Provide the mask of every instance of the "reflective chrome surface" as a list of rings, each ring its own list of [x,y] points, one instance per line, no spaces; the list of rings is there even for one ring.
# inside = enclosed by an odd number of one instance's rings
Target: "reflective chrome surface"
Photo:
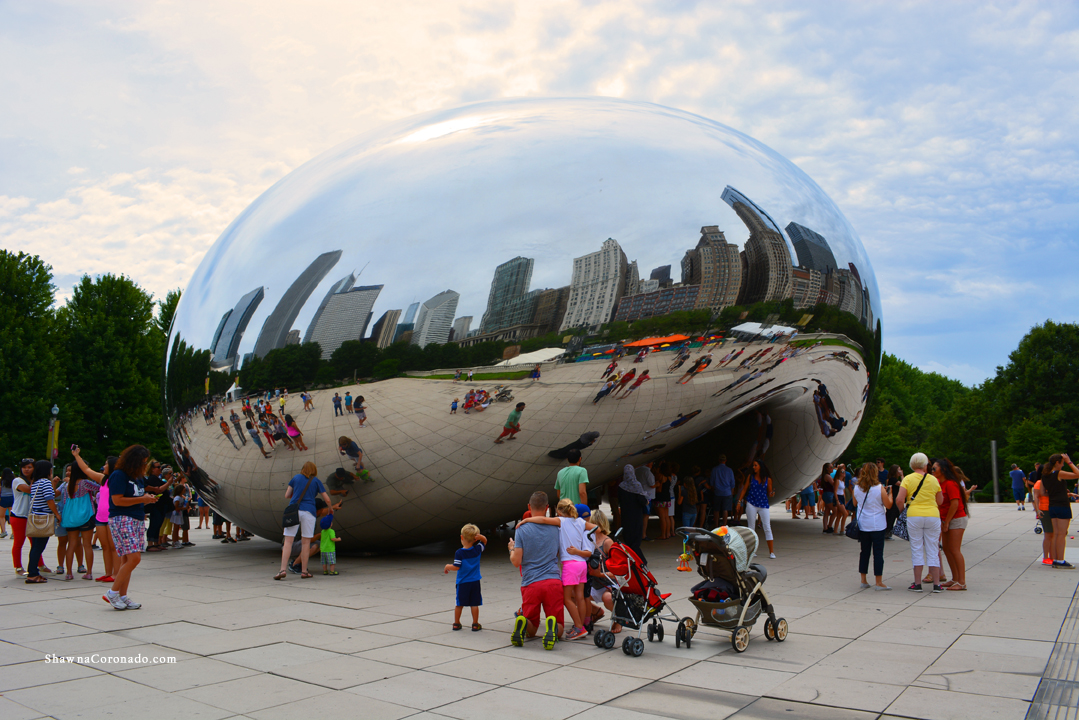
[[[211,504],[240,525],[268,538],[279,538],[284,486],[308,459],[315,462],[323,479],[350,462],[336,450],[339,435],[357,440],[375,483],[356,483],[335,520],[345,550],[399,547],[454,536],[465,521],[486,527],[519,516],[531,491],[551,488],[562,461],[547,455],[591,430],[601,437],[583,453],[593,487],[621,476],[622,463],[655,460],[740,415],[758,429],[744,447],[724,449],[738,462],[762,452],[777,481],[776,501],[799,489],[845,449],[857,428],[879,362],[880,304],[875,277],[863,247],[839,209],[805,173],[755,139],[698,116],[655,105],[598,99],[496,101],[413,117],[346,143],[310,161],[270,188],[234,221],[207,254],[184,293],[174,319],[167,362],[166,404],[175,445],[189,451]],[[541,378],[509,381],[515,399],[478,412],[449,414],[450,401],[476,386],[491,390],[496,383],[406,378],[313,391],[314,409],[305,413],[294,386],[286,408],[303,431],[308,451],[278,448],[264,459],[250,441],[236,450],[218,428],[197,415],[181,429],[181,415],[202,399],[205,369],[236,371],[243,386],[244,363],[290,343],[318,339],[327,358],[334,343],[363,336],[388,343],[405,328],[417,342],[444,342],[456,317],[472,316],[472,326],[537,322],[542,304],[547,329],[587,324],[601,316],[633,319],[658,303],[672,311],[702,303],[712,308],[792,298],[798,308],[825,301],[837,312],[812,317],[794,340],[808,348],[781,363],[786,338],[774,343],[744,327],[740,342],[715,349],[711,366],[685,384],[678,383],[700,352],[672,373],[670,347],[634,364],[632,354],[620,361],[621,369],[649,370],[653,378],[628,397],[594,400],[606,360],[544,365]],[[361,429],[355,416],[335,416],[331,398],[346,391],[366,397],[368,423]],[[712,276],[720,266],[692,252],[707,233],[729,257],[722,284]],[[618,283],[586,285],[587,276],[618,260],[636,263],[636,283],[628,266]],[[494,445],[512,404],[527,403],[516,440]],[[633,290],[661,293],[634,301],[617,297]],[[533,291],[571,286],[567,297]],[[586,339],[585,346],[619,338]],[[593,265],[573,263],[590,254]]]

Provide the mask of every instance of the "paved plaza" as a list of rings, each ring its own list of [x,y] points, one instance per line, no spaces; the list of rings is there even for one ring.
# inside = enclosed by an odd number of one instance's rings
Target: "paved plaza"
[[[736,655],[727,636],[700,631],[689,650],[674,648],[672,627],[663,643],[648,643],[641,658],[595,648],[590,639],[561,644],[548,653],[535,640],[518,649],[509,645],[510,620],[519,603],[518,578],[501,543],[492,542],[483,560],[482,632],[451,631],[454,580],[441,571],[455,547],[440,545],[376,557],[342,559],[341,576],[274,582],[280,547],[262,539],[222,546],[205,531],[192,532],[196,547],[144,556],[130,587],[142,610],[117,612],[101,601],[102,585],[78,579],[30,587],[12,573],[0,582],[0,719],[62,718],[397,718],[641,720],[648,718],[924,718],[932,720],[1024,718],[1047,668],[1059,665],[1061,647],[1049,662],[1063,625],[1079,631],[1075,617],[1065,621],[1079,582],[1079,573],[1040,566],[1040,541],[1031,512],[975,505],[965,544],[970,591],[914,594],[904,590],[911,581],[908,544],[898,540],[886,543],[886,578],[893,592],[859,591],[856,542],[821,534],[819,521],[774,519],[777,560],[763,559],[776,612],[791,622],[786,643],[766,642],[758,623],[747,652]],[[688,588],[699,578],[675,570],[680,543],[646,543],[651,568],[680,615],[689,615]],[[134,664],[108,664],[110,657],[137,658]],[[45,556],[50,567],[56,558],[53,539]],[[46,662],[52,656],[76,658],[76,662]],[[156,658],[175,658],[175,664],[152,664]],[[1057,717],[1076,717],[1075,705]]]

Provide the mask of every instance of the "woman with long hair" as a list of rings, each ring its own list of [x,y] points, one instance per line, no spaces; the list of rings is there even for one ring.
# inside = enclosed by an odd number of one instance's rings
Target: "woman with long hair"
[[[870,586],[867,579],[870,555],[872,552],[876,590],[891,590],[884,583],[882,578],[884,565],[883,549],[887,523],[886,512],[894,506],[889,487],[879,482],[879,473],[875,464],[866,462],[860,469],[856,486],[852,490],[852,500],[857,510],[857,518],[860,545],[859,570],[861,577],[861,587],[867,590]]]
[[[965,578],[965,559],[961,552],[961,544],[968,522],[967,494],[960,482],[960,476],[951,462],[945,458],[939,458],[933,464],[932,471],[941,487],[945,499],[940,508],[942,549],[951,571],[952,579],[941,584],[944,588],[951,591],[963,591],[967,589]]]
[[[301,578],[308,579],[313,576],[308,571],[308,560],[316,523],[316,499],[321,497],[328,507],[332,506],[327,490],[317,476],[317,467],[312,461],[306,461],[300,472],[291,479],[285,493],[285,500],[295,498],[298,506],[299,524],[283,528],[284,539],[279,573],[274,576],[274,580],[283,580],[287,577],[286,570],[291,554],[292,544],[298,532],[301,537],[300,557],[301,571]]]
[[[1079,470],[1067,454],[1056,453],[1050,456],[1041,469],[1041,479],[1044,491],[1048,497],[1048,507],[1047,514],[1052,521],[1053,531],[1052,564],[1053,568],[1074,569],[1073,565],[1064,559],[1067,534],[1072,517],[1070,502],[1077,495],[1068,492],[1066,481],[1079,478]],[[1070,472],[1062,469],[1065,463],[1071,468]]]
[[[287,433],[289,437],[299,450],[304,451],[309,450],[303,440],[303,434],[295,421],[291,415],[285,414],[285,421],[287,429]]]
[[[114,583],[113,571],[119,568],[119,561],[109,528],[109,497],[108,478],[115,469],[118,457],[109,455],[100,473],[92,470],[81,457],[81,450],[77,445],[72,452],[76,462],[81,471],[91,480],[99,485],[96,497],[95,530],[95,538],[102,551],[102,561],[106,574],[95,579],[99,582]]]
[[[898,494],[899,487],[903,478],[902,468],[897,464],[892,464],[887,472],[886,481],[882,481],[888,486],[893,501],[892,505],[888,508],[886,515],[887,526],[886,530],[885,539],[890,540],[893,536],[894,523],[899,516],[900,512],[894,501]]]
[[[751,466],[751,472],[747,482],[742,486],[737,505],[741,506],[745,501],[745,508],[747,519],[747,527],[755,531],[757,517],[760,517],[769,551],[769,557],[775,560],[773,535],[770,523],[769,507],[770,498],[775,495],[769,470],[760,460],[754,460]]]
[[[92,538],[96,525],[96,502],[100,486],[91,480],[77,463],[69,465],[69,478],[58,488],[58,492],[64,499],[64,514],[68,516],[67,535],[67,543],[65,558],[67,571],[66,580],[73,580],[73,563],[80,550],[85,562],[85,569],[82,579],[92,580],[94,556],[92,545]],[[79,520],[70,516],[79,509],[75,507],[83,497],[88,514],[80,525],[71,527],[71,522]]]
[[[157,502],[158,498],[145,492],[145,478],[150,458],[150,451],[142,445],[131,445],[123,451],[107,481],[110,496],[109,517],[109,531],[120,559],[119,567],[114,569],[115,579],[111,588],[102,598],[116,610],[139,609],[142,605],[134,601],[127,595],[131,574],[141,561],[141,554],[145,547],[145,506]]]
[[[32,482],[30,492],[30,500],[29,517],[53,515],[56,523],[60,523],[63,518],[56,505],[52,481],[53,464],[46,460],[38,460],[33,464]],[[40,565],[41,559],[49,540],[49,536],[29,538],[31,545],[28,564],[29,568],[27,575],[26,584],[34,584],[45,583],[46,579],[39,574],[42,569]]]
[[[835,484],[832,476],[833,470],[831,463],[825,462],[822,467],[822,472],[817,481],[818,488],[823,506],[821,514],[823,525],[822,532],[826,534],[834,532],[832,525],[834,520],[836,500],[835,491]]]

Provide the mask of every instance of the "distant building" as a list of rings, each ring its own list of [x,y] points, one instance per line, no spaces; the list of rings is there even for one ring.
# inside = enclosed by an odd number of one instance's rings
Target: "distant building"
[[[455,319],[452,326],[453,334],[453,338],[458,340],[463,339],[468,335],[470,329],[473,316],[462,316]]]
[[[519,342],[539,336],[541,332],[541,326],[533,324],[525,324],[507,327],[488,333],[482,333],[470,332],[466,337],[456,340],[462,347],[467,347],[484,342],[498,341],[511,342]]]
[[[409,305],[401,322],[407,324],[414,323],[417,311],[418,311],[420,303],[418,301]]]
[[[515,318],[507,317],[507,314],[515,312],[519,316],[527,310],[522,310],[519,302],[515,307],[514,302],[528,293],[534,263],[533,259],[519,256],[497,266],[491,284],[486,311],[481,319],[480,328],[482,332],[487,333],[515,323]]]
[[[459,293],[451,290],[446,290],[434,296],[420,305],[410,343],[422,347],[432,343],[443,344],[447,342],[452,324],[460,297]]]
[[[671,265],[665,265],[653,269],[650,274],[649,279],[658,281],[658,286],[661,288],[671,287],[673,283],[671,276]]]
[[[541,290],[536,303],[535,312],[531,322],[541,327],[539,334],[544,334],[558,330],[566,313],[570,289],[569,285],[561,288]]]
[[[823,283],[824,275],[817,270],[797,267],[792,269],[792,295],[795,308],[800,309],[813,306],[818,303]]]
[[[563,330],[574,327],[593,327],[609,322],[613,316],[614,310],[624,291],[627,263],[626,255],[614,238],[607,238],[599,251],[574,259],[572,276],[566,314],[559,329]]]
[[[304,305],[319,284],[339,260],[342,254],[341,250],[321,254],[309,265],[289,287],[264,323],[254,347],[254,354],[259,357],[263,357],[270,351],[284,346],[288,333]]]
[[[815,270],[822,274],[833,272],[839,268],[834,255],[826,239],[816,232],[797,223],[791,222],[786,227],[787,234],[791,239],[798,258],[798,265],[808,269]]]
[[[373,315],[372,310],[376,300],[384,286],[380,285],[353,287],[347,291],[331,295],[312,333],[310,342],[317,342],[320,346],[322,359],[327,360],[345,341],[362,340]]]
[[[397,323],[402,314],[402,309],[387,310],[372,327],[371,336],[370,340],[375,343],[379,349],[383,349],[389,346],[394,340]]]
[[[285,346],[292,345],[296,345],[300,344],[301,340],[300,333],[298,329],[290,330],[286,338]]]
[[[660,281],[657,279],[640,280],[638,284],[637,294],[641,294],[654,292],[660,289]]]
[[[414,329],[414,323],[400,323],[396,327],[392,342],[393,343],[402,342],[408,342],[412,336],[412,333]]]
[[[636,295],[640,290],[640,279],[636,260],[627,263],[624,291],[624,296]]]
[[[836,271],[836,282],[838,289],[838,301],[836,305],[840,311],[849,313],[861,319],[863,306],[862,289],[857,278],[850,270],[841,269]]]
[[[222,322],[219,326],[217,339],[212,348],[212,358],[211,365],[215,370],[233,369],[237,366],[239,346],[251,318],[264,297],[264,290],[261,286],[244,295],[233,309],[222,318]]]
[[[314,330],[320,319],[325,308],[333,295],[348,291],[353,287],[356,279],[356,275],[352,273],[333,284],[324,297],[317,308],[307,328],[303,341],[306,343],[313,342]]]
[[[773,219],[755,203],[733,187],[727,185],[721,196],[735,211],[750,232],[743,251],[745,263],[740,295],[736,304],[749,304],[788,299],[792,293],[792,259],[782,232]]]
[[[736,304],[742,284],[742,260],[737,246],[726,242],[724,233],[716,226],[703,226],[701,230],[701,237],[695,249],[687,251],[682,261],[682,282],[686,284],[701,285],[701,289],[696,301],[698,308],[708,308],[715,312]]]
[[[673,312],[691,310],[697,306],[701,285],[677,285],[672,287],[621,298],[613,320],[630,322],[650,317],[666,315]]]

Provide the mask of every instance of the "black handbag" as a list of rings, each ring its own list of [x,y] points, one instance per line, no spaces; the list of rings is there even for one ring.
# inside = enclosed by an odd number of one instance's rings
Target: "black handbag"
[[[284,528],[293,527],[300,524],[299,511],[299,502],[306,494],[306,492],[314,478],[308,478],[308,481],[303,490],[298,497],[293,498],[289,505],[284,510],[282,523]]]

